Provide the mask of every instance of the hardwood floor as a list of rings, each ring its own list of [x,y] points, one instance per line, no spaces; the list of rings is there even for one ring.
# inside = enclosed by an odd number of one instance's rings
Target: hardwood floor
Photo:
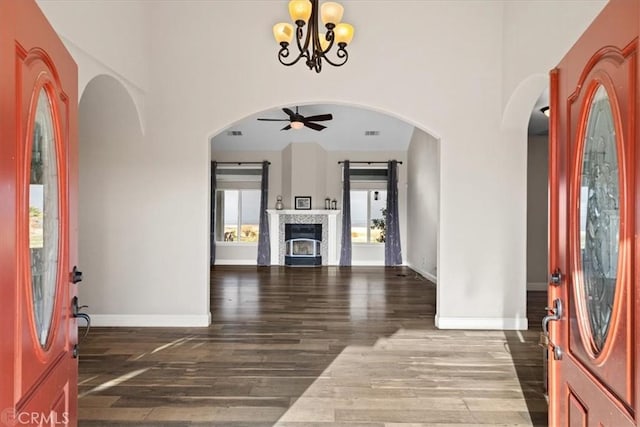
[[[442,331],[434,329],[435,286],[407,268],[296,268],[216,267],[211,274],[211,299],[212,325],[208,328],[94,328],[81,345],[79,398],[81,426],[348,426],[365,427],[434,426],[545,426],[547,408],[542,388],[542,353],[537,343],[540,320],[545,302],[544,293],[530,293],[530,331],[518,332],[481,331]]]

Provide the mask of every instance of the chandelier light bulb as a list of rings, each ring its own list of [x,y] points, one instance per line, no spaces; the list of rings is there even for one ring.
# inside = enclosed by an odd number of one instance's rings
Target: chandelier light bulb
[[[321,7],[321,18],[324,25],[332,24],[335,26],[341,22],[344,10],[343,6],[338,3],[334,2],[324,2]]]
[[[354,34],[354,28],[352,25],[345,23],[339,23],[335,28],[335,42],[339,44],[343,43],[347,45],[352,41]]]
[[[292,25],[287,23],[279,23],[273,26],[273,31],[274,37],[278,43],[291,43],[294,35],[294,30]]]
[[[292,0],[289,4],[289,11],[291,18],[295,23],[302,22],[308,22],[312,12],[312,5],[310,0]]]

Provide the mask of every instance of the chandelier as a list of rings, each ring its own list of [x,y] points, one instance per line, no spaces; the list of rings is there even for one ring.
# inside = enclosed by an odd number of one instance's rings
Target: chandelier
[[[289,13],[295,24],[295,36],[299,54],[290,59],[290,53],[289,46],[294,37],[294,26],[288,23],[278,23],[273,28],[274,37],[281,47],[278,53],[278,59],[283,65],[290,66],[296,64],[303,58],[310,70],[321,71],[323,60],[333,66],[342,66],[347,62],[348,58],[346,47],[352,40],[354,33],[353,25],[342,23],[343,7],[337,2],[324,2],[320,9],[320,17],[326,29],[322,34],[319,30],[318,15],[318,0],[291,0],[289,4]],[[331,59],[328,55],[332,49],[337,46],[335,57]],[[306,35],[303,28],[307,24]]]

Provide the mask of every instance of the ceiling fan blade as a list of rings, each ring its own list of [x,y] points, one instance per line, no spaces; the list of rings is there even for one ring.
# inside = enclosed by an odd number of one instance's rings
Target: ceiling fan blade
[[[283,108],[282,110],[289,116],[290,116],[290,117],[295,115],[295,114],[291,109],[287,108]]]
[[[305,121],[303,125],[317,131],[320,131],[326,128],[327,127],[316,123],[308,122]]]
[[[291,121],[288,119],[279,119],[261,118],[257,118],[258,121]]]
[[[306,121],[324,121],[331,120],[333,119],[332,114],[320,114],[322,115],[318,115],[306,117],[303,119]]]
[[[281,131],[283,130],[287,130],[291,129],[291,125],[289,125],[285,126],[285,127],[281,129]]]

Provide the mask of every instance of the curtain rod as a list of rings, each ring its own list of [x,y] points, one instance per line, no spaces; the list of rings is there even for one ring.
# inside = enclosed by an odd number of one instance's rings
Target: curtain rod
[[[386,164],[389,162],[385,161],[350,161],[350,164]],[[343,161],[338,161],[338,164],[342,164],[345,162]],[[401,161],[397,161],[398,164],[403,164],[403,162]]]
[[[215,162],[218,164],[240,165],[259,165],[263,164],[262,160],[261,162]],[[271,162],[267,161],[267,164],[271,165]]]

